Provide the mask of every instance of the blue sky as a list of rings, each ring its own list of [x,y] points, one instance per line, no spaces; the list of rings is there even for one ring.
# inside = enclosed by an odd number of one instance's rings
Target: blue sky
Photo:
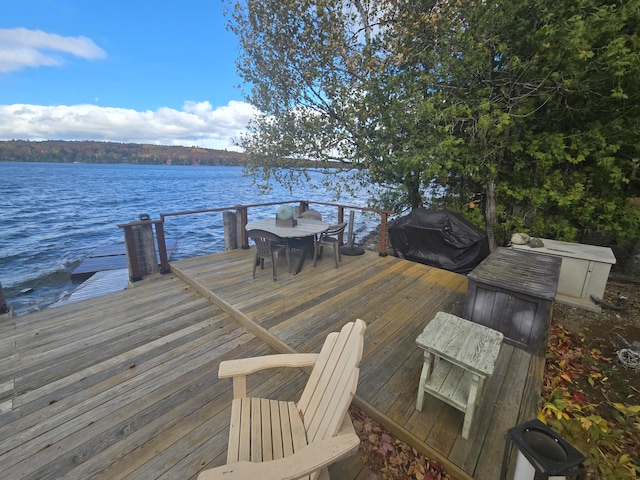
[[[0,140],[19,139],[97,140],[197,146],[233,149],[232,139],[240,134],[255,111],[243,101],[240,78],[236,75],[235,64],[238,48],[235,36],[226,30],[221,0],[21,0],[4,1],[0,6]]]

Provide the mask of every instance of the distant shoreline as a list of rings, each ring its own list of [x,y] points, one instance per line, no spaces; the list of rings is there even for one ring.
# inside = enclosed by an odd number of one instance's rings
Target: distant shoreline
[[[249,155],[240,152],[192,147],[110,142],[104,141],[73,141],[51,140],[41,141],[19,140],[0,141],[0,162],[64,163],[111,164],[171,165],[210,166],[236,166],[247,167],[253,165]],[[291,168],[341,168],[345,165],[329,162],[319,162],[291,159],[287,159],[282,165]]]

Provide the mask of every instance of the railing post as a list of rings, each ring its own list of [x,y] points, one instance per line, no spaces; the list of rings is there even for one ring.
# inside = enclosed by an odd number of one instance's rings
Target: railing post
[[[345,221],[344,220],[344,207],[342,206],[338,206],[338,222],[336,223],[340,224]],[[343,235],[344,235],[344,231],[339,234],[339,245],[343,245],[344,244],[344,240]]]
[[[385,212],[381,212],[381,220],[379,238],[379,256],[387,256],[387,220],[388,214]]]
[[[237,230],[238,225],[236,212],[228,211],[223,211],[222,214],[223,220],[224,238],[225,250],[229,251],[237,248],[238,244],[237,237],[238,239]]]
[[[158,249],[158,252],[160,260],[160,274],[167,274],[171,272],[171,269],[169,264],[166,243],[163,224],[163,220],[162,219],[158,221],[154,221],[156,233]]]
[[[245,230],[244,226],[242,222],[242,214],[241,209],[236,208],[234,213],[235,221],[235,244],[236,244],[235,248],[242,248],[243,242],[243,231]]]
[[[137,254],[136,244],[133,232],[133,228],[131,224],[121,225],[124,231],[125,242],[129,266],[130,281],[135,282],[141,280],[142,277]]]
[[[247,207],[241,207],[237,210],[239,210],[241,218],[241,225],[242,245],[242,249],[248,249],[249,247],[248,237],[247,235],[246,226],[248,222],[248,211]]]

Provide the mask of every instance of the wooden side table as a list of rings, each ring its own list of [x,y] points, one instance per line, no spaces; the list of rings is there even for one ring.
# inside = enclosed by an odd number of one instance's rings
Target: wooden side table
[[[417,338],[416,343],[424,352],[424,361],[417,396],[416,409],[421,411],[423,406],[424,391],[465,413],[462,434],[463,439],[468,439],[478,395],[482,390],[484,379],[492,374],[504,335],[497,331],[444,312],[438,312],[434,318]]]

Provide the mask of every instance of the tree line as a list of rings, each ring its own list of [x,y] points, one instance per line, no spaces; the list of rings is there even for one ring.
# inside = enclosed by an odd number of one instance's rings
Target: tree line
[[[247,166],[249,158],[245,154],[233,151],[209,149],[196,147],[173,146],[95,141],[36,141],[13,140],[9,141],[0,141],[0,161],[26,162],[87,163],[117,164],[121,163],[161,165],[241,166]],[[290,168],[310,167],[311,163],[302,160],[280,159],[281,164]]]
[[[32,162],[81,163],[123,163],[165,165],[201,165],[224,166],[244,165],[246,161],[245,155],[238,152],[208,149],[193,147],[170,146],[92,141],[33,141],[14,140],[10,141],[0,141],[0,161]]]

